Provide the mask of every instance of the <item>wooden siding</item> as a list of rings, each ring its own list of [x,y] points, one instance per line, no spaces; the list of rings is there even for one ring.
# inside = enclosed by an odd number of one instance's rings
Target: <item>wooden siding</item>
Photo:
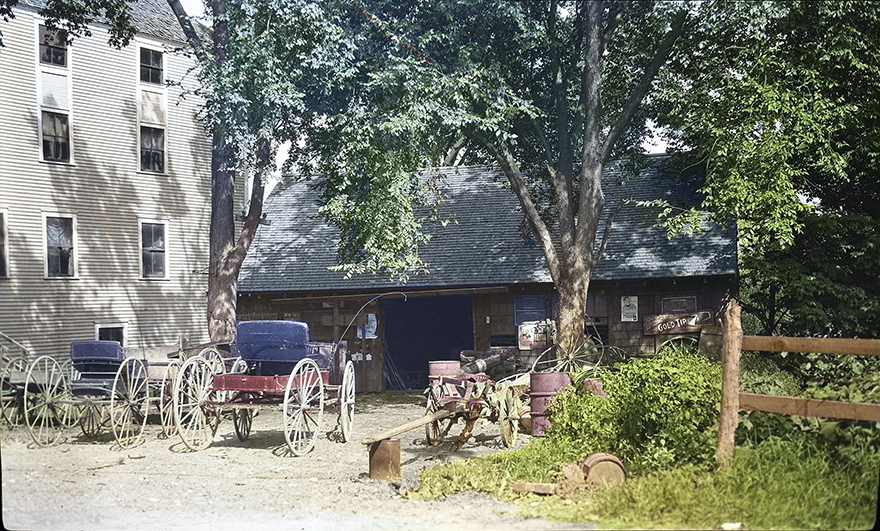
[[[205,301],[207,256],[210,200],[210,139],[196,119],[199,100],[190,94],[182,101],[180,87],[167,88],[167,174],[140,173],[137,124],[138,60],[136,42],[119,51],[108,46],[106,30],[92,27],[93,36],[76,39],[69,48],[72,86],[71,125],[73,164],[40,163],[37,95],[36,22],[32,11],[16,9],[16,18],[3,24],[5,47],[0,55],[0,94],[4,95],[0,133],[0,208],[8,209],[9,279],[0,279],[0,330],[39,354],[68,355],[71,340],[94,338],[95,323],[127,323],[129,348],[150,348],[184,341],[194,343],[207,340]],[[78,256],[76,279],[44,279],[43,212],[73,213],[77,220],[75,252]],[[139,219],[168,220],[167,248],[169,280],[141,280],[139,270]],[[165,56],[166,80],[181,80],[191,65],[190,59],[167,52]],[[159,41],[138,37],[154,45]]]

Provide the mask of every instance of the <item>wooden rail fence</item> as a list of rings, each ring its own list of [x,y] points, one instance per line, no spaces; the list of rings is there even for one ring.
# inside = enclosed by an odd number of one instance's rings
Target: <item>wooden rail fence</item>
[[[809,352],[846,355],[880,356],[880,339],[797,338],[783,337],[743,336],[741,321],[741,309],[736,300],[731,300],[722,312],[722,395],[718,443],[716,453],[716,464],[725,465],[733,457],[734,437],[739,420],[739,410],[761,411],[797,416],[834,418],[880,422],[880,404],[860,404],[795,397],[762,395],[740,392],[740,359],[742,350],[778,352]]]

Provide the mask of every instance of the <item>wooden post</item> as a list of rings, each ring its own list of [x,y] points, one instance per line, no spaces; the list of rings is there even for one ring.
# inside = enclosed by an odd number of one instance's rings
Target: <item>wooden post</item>
[[[740,367],[741,350],[743,333],[741,322],[741,306],[733,299],[722,309],[722,387],[721,408],[719,418],[719,424],[718,443],[716,453],[716,465],[720,467],[728,463],[733,456],[735,431],[738,425],[739,415]]]

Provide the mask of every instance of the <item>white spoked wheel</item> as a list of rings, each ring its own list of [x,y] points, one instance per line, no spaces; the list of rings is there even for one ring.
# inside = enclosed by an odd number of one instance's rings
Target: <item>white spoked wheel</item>
[[[17,426],[24,423],[24,401],[25,383],[30,364],[25,357],[15,357],[5,364],[0,375],[0,412],[4,421],[11,426]]]
[[[348,442],[351,438],[351,432],[353,423],[355,400],[355,370],[352,361],[347,361],[345,367],[341,387],[339,393],[339,422],[343,438],[343,442]]]
[[[183,442],[190,449],[196,451],[206,448],[211,444],[219,422],[219,410],[208,403],[216,400],[216,394],[211,391],[214,374],[212,365],[202,357],[193,357],[186,361],[180,369],[173,391],[173,414],[175,427]]]
[[[85,402],[81,405],[77,406],[79,409],[79,425],[84,436],[89,439],[96,439],[102,434],[104,426],[107,420],[106,409],[100,405],[96,404],[89,399],[85,399]]]
[[[225,374],[227,371],[225,362],[221,351],[215,347],[209,347],[204,349],[199,353],[199,357],[201,357],[208,361],[214,374]],[[232,396],[232,392],[226,391],[222,391],[215,394],[216,401],[223,402],[230,400]]]
[[[173,436],[176,432],[173,413],[173,402],[174,386],[182,364],[181,360],[174,360],[168,364],[165,368],[159,390],[159,399],[160,419],[162,426],[162,436],[167,438]]]
[[[110,402],[110,417],[112,430],[118,445],[122,448],[131,448],[141,442],[149,410],[150,393],[146,367],[142,360],[135,358],[126,358],[118,369],[114,380]]]
[[[294,456],[301,456],[306,454],[314,447],[320,427],[323,415],[324,401],[324,386],[320,370],[316,362],[309,358],[304,358],[297,363],[288,380],[285,391],[283,407],[283,411],[285,424],[284,428],[285,437],[288,447]]]
[[[28,369],[25,384],[24,415],[30,436],[38,446],[47,447],[56,444],[65,427],[66,418],[69,413],[71,399],[67,374],[56,360],[48,356],[40,356]]]

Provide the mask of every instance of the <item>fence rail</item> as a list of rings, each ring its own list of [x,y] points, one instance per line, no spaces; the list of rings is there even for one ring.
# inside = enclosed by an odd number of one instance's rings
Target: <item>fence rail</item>
[[[880,339],[806,338],[749,336],[742,336],[741,309],[736,300],[731,300],[722,311],[722,395],[716,463],[721,466],[730,461],[733,455],[735,431],[739,424],[739,409],[777,413],[795,416],[834,418],[880,422],[880,404],[862,404],[784,396],[777,396],[740,393],[740,359],[742,350],[778,352],[804,352],[849,355],[880,356]]]

